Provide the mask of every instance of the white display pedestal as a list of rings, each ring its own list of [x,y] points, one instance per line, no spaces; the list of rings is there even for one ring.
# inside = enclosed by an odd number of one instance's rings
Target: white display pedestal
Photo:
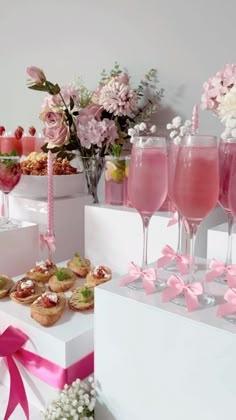
[[[196,311],[188,314],[185,309],[172,303],[162,304],[160,294],[156,293],[148,296],[143,293],[119,286],[119,278],[96,288],[95,302],[95,371],[99,402],[96,413],[96,420],[144,420],[148,419],[173,420],[235,420],[235,386],[236,368],[235,364],[236,344],[236,327],[223,319],[216,318],[216,307]],[[226,288],[222,285],[212,284],[215,294],[222,294]]]
[[[228,237],[228,227],[227,223],[225,223],[216,226],[208,230],[208,237],[207,256],[210,261],[213,257],[224,263],[226,258],[227,247]],[[232,239],[232,263],[236,265],[236,234],[234,233],[233,232]]]
[[[93,334],[94,322],[94,316],[93,311],[79,312],[74,312],[69,309],[67,303],[63,313],[59,321],[54,325],[48,328],[43,327],[30,317],[30,305],[21,305],[7,298],[1,299],[0,312],[0,334],[10,325],[23,331],[29,338],[24,346],[25,349],[50,361],[63,368],[67,368],[79,361],[86,359],[86,366],[83,371],[89,370],[94,363],[91,363],[94,346]],[[28,401],[32,404],[33,409],[44,410],[49,403],[57,396],[58,390],[35,376],[27,370],[19,363],[17,363],[18,367],[23,379]],[[0,386],[0,420],[2,419],[1,415],[5,412],[7,400],[9,392],[9,374],[3,359],[0,359],[0,381],[4,391],[3,393]],[[77,279],[75,286],[76,287],[84,283],[84,279]],[[15,412],[13,419],[24,420],[26,417],[17,417]],[[67,265],[65,261],[57,265],[64,267]],[[32,413],[29,419],[37,420]],[[15,280],[23,277],[18,276]],[[67,297],[70,291],[66,292]]]
[[[38,227],[36,224],[27,222],[20,222],[21,227],[16,228],[7,230],[0,230],[0,274],[6,274],[4,275],[14,276],[22,272],[22,273],[27,271],[35,265],[35,261],[38,260],[38,239],[39,235],[38,231]]]
[[[92,197],[86,194],[67,198],[62,198],[54,200],[56,249],[54,256],[54,261],[56,262],[71,258],[77,250],[83,255],[84,251],[84,206],[92,202]],[[39,224],[39,233],[45,234],[47,229],[47,199],[31,199],[16,197],[10,197],[10,217],[22,220],[27,220]],[[46,248],[42,252],[39,247],[39,259],[42,260],[47,257],[47,252]]]
[[[85,255],[95,264],[106,264],[116,272],[121,274],[126,272],[128,263],[132,260],[138,264],[141,264],[142,252],[143,235],[141,218],[137,211],[133,209],[120,206],[101,205],[85,206]],[[150,224],[148,246],[148,258],[149,262],[155,261],[160,256],[162,248],[167,244],[176,249],[177,243],[177,224],[167,227],[170,217],[169,213],[165,212],[158,212],[153,215]],[[207,249],[207,231],[210,226],[213,226],[225,219],[225,215],[219,206],[203,221],[199,229],[199,233],[196,240],[196,255],[202,257],[206,257]]]

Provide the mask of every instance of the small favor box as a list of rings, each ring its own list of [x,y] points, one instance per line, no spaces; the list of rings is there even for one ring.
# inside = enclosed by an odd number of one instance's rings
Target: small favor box
[[[85,313],[71,311],[67,304],[60,319],[53,327],[44,328],[30,317],[30,305],[22,305],[12,301],[8,298],[1,299],[0,312],[0,335],[10,326],[18,329],[29,337],[23,348],[34,354],[53,364],[53,375],[51,372],[43,374],[45,380],[42,380],[25,367],[15,358],[25,386],[28,402],[42,411],[56,396],[59,388],[57,385],[51,386],[48,382],[48,377],[53,377],[53,381],[57,381],[57,376],[59,371],[65,373],[65,378],[71,378],[70,383],[77,378],[83,379],[93,373],[93,321],[94,317],[93,312],[89,311]],[[0,372],[1,382],[4,387],[9,390],[9,373],[3,359],[0,359]],[[43,371],[46,362],[40,360],[40,362],[35,361],[37,369]],[[3,396],[0,394],[0,404],[2,412],[6,412],[3,406]]]
[[[2,230],[0,225],[0,274],[3,274],[11,276],[15,276],[19,274],[27,271],[35,265],[35,261],[38,260],[39,254],[38,241],[39,235],[38,226],[34,223],[27,222],[23,221],[16,221],[20,226],[12,229]]]

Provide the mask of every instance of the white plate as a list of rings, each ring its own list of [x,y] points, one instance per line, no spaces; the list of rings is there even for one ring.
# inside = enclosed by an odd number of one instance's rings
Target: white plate
[[[72,196],[74,195],[87,193],[86,181],[85,180],[84,173],[78,173],[80,174],[64,175],[54,175],[53,179],[54,193],[55,198]],[[47,198],[47,176],[22,175],[19,184],[12,190],[11,195],[23,197],[28,198]]]

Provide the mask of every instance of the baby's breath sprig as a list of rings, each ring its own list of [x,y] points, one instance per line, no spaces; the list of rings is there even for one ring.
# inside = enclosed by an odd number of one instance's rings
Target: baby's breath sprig
[[[84,382],[79,379],[75,381],[69,386],[65,385],[63,390],[59,392],[58,398],[51,403],[43,414],[45,420],[54,420],[58,419],[63,420],[94,420],[94,410],[96,401],[95,394],[95,383],[93,377],[89,377],[88,382]]]
[[[187,134],[191,134],[192,130],[192,123],[190,120],[186,120],[183,122],[181,117],[180,116],[176,116],[172,121],[172,122],[167,124],[166,128],[169,130],[173,130],[171,131],[170,132],[170,137],[176,144],[180,141],[183,136]]]
[[[155,133],[157,129],[156,125],[152,125],[149,129],[145,122],[140,122],[142,123],[136,124],[132,129],[131,127],[128,131],[128,135],[130,136],[130,140],[132,144],[133,143],[133,139],[134,137],[143,136],[149,136],[155,134]]]

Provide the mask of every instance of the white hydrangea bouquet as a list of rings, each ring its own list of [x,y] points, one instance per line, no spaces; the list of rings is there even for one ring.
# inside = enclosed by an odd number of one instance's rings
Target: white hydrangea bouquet
[[[94,420],[94,410],[96,401],[95,392],[95,383],[93,377],[89,377],[87,382],[81,381],[79,378],[70,385],[65,385],[63,390],[59,392],[58,398],[52,402],[50,406],[42,413],[45,420],[57,420],[55,419],[64,420]]]

